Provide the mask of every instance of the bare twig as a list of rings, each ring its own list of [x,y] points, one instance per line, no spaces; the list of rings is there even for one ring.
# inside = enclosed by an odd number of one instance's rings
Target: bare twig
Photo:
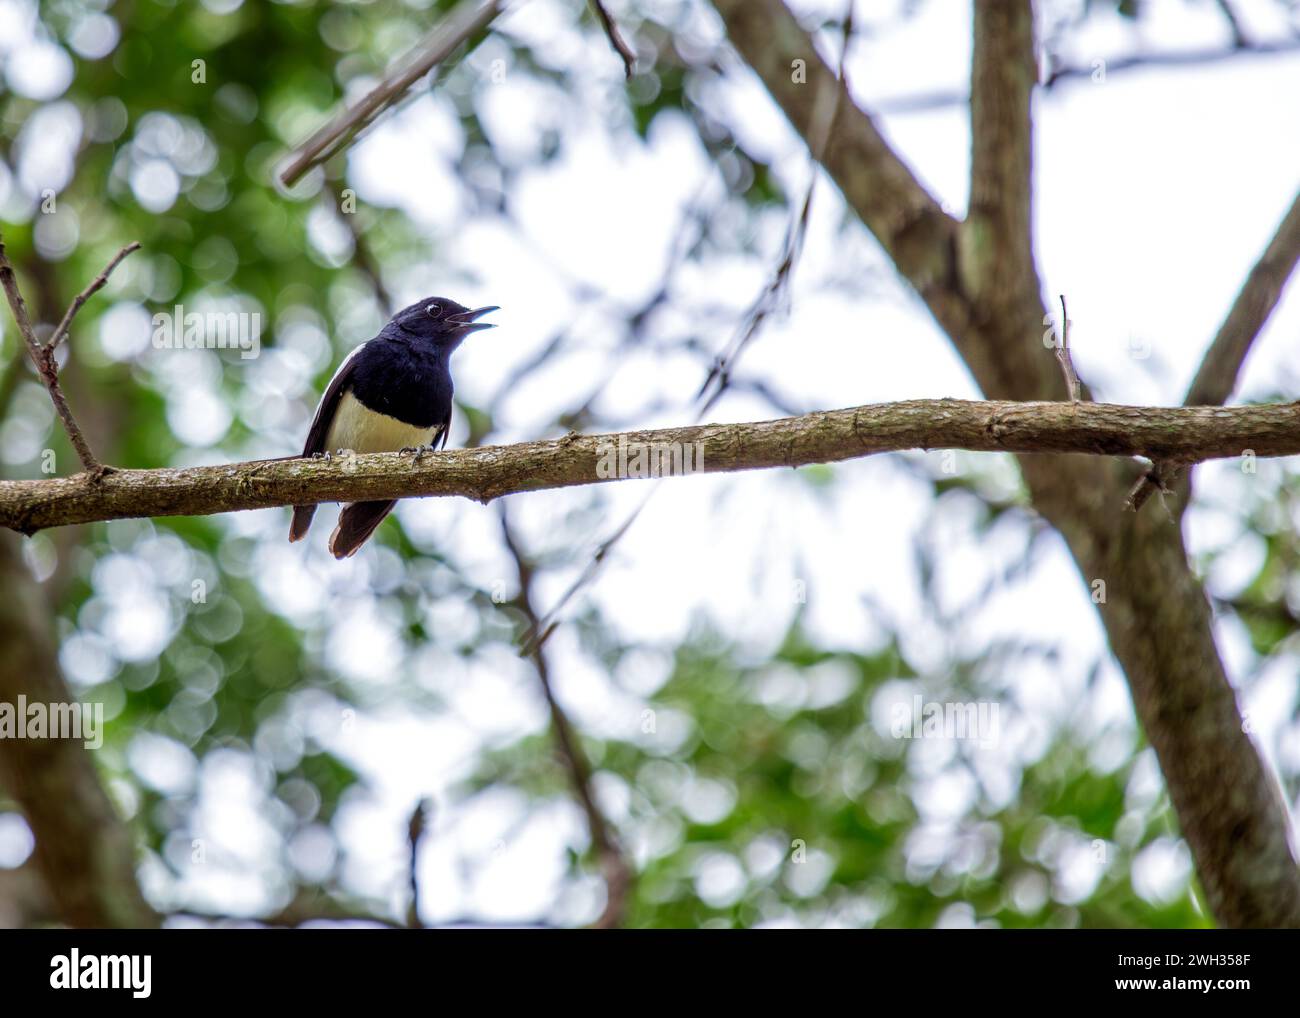
[[[46,345],[51,350],[56,349],[60,342],[67,336],[72,320],[87,300],[105,285],[110,275],[121,261],[141,247],[140,242],[132,242],[122,248],[109,262],[97,277],[74,299]]]
[[[1274,56],[1291,54],[1300,48],[1300,39],[1291,38],[1274,42],[1252,43],[1245,46],[1234,45],[1230,48],[1216,47],[1193,50],[1171,50],[1160,52],[1137,53],[1105,60],[1105,68],[1107,77],[1119,72],[1157,67],[1173,69],[1194,68],[1248,56]],[[1043,84],[1048,89],[1063,79],[1092,79],[1096,70],[1090,65],[1069,65],[1054,69]]]
[[[702,400],[699,420],[709,411],[728,387],[735,362],[756,336],[767,319],[778,309],[802,250],[818,175],[841,103],[841,98],[847,90],[846,65],[853,34],[853,1],[849,0],[843,20],[840,59],[836,76],[824,80],[818,94],[813,126],[810,132],[810,180],[798,212],[788,229],[782,257],[768,284],[753,304],[736,338],[718,358],[703,383],[697,397]]]
[[[629,79],[633,76],[636,57],[635,52],[622,37],[616,22],[608,11],[603,0],[591,0],[591,6],[599,19],[611,45],[623,61],[625,69],[625,75]]]
[[[355,213],[338,213],[353,237],[354,251],[353,262],[368,279],[383,314],[387,317],[392,315],[397,308],[382,276],[382,270],[371,250],[366,236],[356,219]]]
[[[1182,464],[1166,461],[1156,461],[1133,485],[1125,501],[1125,508],[1133,512],[1139,511],[1154,492],[1158,491],[1163,498],[1174,494],[1171,485],[1177,480],[1183,469]]]
[[[404,924],[387,916],[371,913],[342,900],[321,887],[301,887],[290,902],[277,912],[264,916],[239,917],[189,908],[184,908],[168,915],[173,918],[185,917],[218,924],[233,924],[241,926],[267,926],[279,928],[294,928],[310,922],[351,923],[373,924],[392,929],[402,929]]]
[[[1103,60],[1107,81],[1116,74],[1153,67],[1164,67],[1172,70],[1189,69],[1250,56],[1274,56],[1294,54],[1300,47],[1300,38],[1273,43],[1251,44],[1245,47],[1216,48],[1205,50],[1140,53]],[[936,91],[882,97],[871,104],[876,113],[895,115],[925,112],[969,105],[970,93],[954,90],[934,90]],[[1047,90],[1065,81],[1096,81],[1097,65],[1089,63],[1080,65],[1070,64],[1054,65],[1042,85]]]
[[[531,655],[547,641],[558,626],[556,618],[573,597],[595,577],[611,550],[631,527],[646,507],[657,488],[651,490],[636,509],[631,512],[620,526],[606,538],[596,550],[584,569],[560,598],[543,617],[530,627],[527,639],[521,647],[520,654],[526,656]]]
[[[628,318],[629,328],[634,334],[645,325],[654,311],[668,302],[675,270],[693,248],[705,238],[712,214],[703,204],[703,195],[707,182],[688,204],[676,229],[658,285],[653,292]],[[629,530],[658,489],[653,487],[641,502],[595,550],[583,571],[560,598],[528,633],[519,653],[526,656],[545,643],[558,627],[557,617],[575,595],[595,578],[608,554]],[[535,360],[531,360],[500,388],[501,394],[511,391],[515,383],[538,363],[553,353],[565,334],[559,333]],[[564,415],[574,429],[587,416],[594,401],[607,387],[608,377],[595,387],[588,398],[576,410]],[[700,227],[699,234],[693,242],[687,239],[692,224]],[[616,365],[608,375],[611,379],[618,369]]]
[[[410,895],[407,918],[407,928],[424,928],[419,915],[419,888],[417,872],[418,851],[421,840],[430,823],[434,807],[433,799],[425,798],[416,803],[408,822],[409,861],[408,880]]]
[[[549,661],[539,640],[529,652],[551,715],[557,750],[573,784],[575,794],[586,817],[592,844],[600,864],[607,892],[606,905],[593,926],[604,929],[618,927],[624,917],[633,879],[632,872],[612,828],[596,802],[592,782],[591,766],[566,714],[556,698],[550,678]],[[499,515],[505,544],[515,562],[520,590],[515,602],[535,633],[540,629],[540,621],[533,603],[534,567],[517,540],[503,504]]]
[[[1071,402],[1079,402],[1081,395],[1080,381],[1073,365],[1069,347],[1069,322],[1065,296],[1060,294],[1061,306],[1062,310],[1061,339],[1060,343],[1056,345],[1055,354],[1063,374]]]
[[[767,285],[753,304],[735,338],[716,359],[696,396],[700,406],[695,420],[702,420],[731,385],[734,367],[740,356],[759,333],[763,324],[779,307],[803,248],[818,174],[847,85],[845,68],[853,35],[853,0],[848,0],[842,27],[842,42],[838,72],[834,79],[827,79],[819,90],[810,147],[810,180],[799,210],[788,229],[781,260]],[[593,580],[611,549],[624,537],[658,489],[652,489],[620,526],[602,543],[583,572],[545,616],[542,626],[532,631],[526,647],[541,646],[557,628],[556,616],[577,592]],[[659,292],[667,297],[667,279]]]
[[[507,0],[488,0],[477,4],[465,0],[446,17],[442,19],[418,46],[376,87],[354,105],[341,111],[314,133],[295,150],[280,177],[285,187],[290,187],[312,168],[348,146],[355,137],[382,112],[396,103],[428,72],[451,56],[462,43],[487,27],[504,9]]]
[[[73,416],[59,382],[57,362],[53,345],[43,345],[37,338],[24,300],[17,284],[16,276],[5,252],[4,239],[0,236],[0,282],[3,286],[14,318],[38,373],[48,392],[65,431],[85,470],[96,480],[108,470],[96,458]],[[64,320],[69,322],[75,310],[71,307]],[[74,307],[81,306],[74,300]]]
[[[1228,0],[1216,0],[1216,4],[1219,8],[1225,19],[1229,24],[1233,39],[1233,46],[1238,49],[1248,49],[1251,45],[1249,37],[1245,31],[1240,19]]]

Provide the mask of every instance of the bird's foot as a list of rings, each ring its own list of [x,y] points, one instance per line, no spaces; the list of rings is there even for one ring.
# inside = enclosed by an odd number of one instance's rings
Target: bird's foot
[[[435,447],[431,444],[424,444],[417,446],[410,446],[404,447],[398,451],[404,454],[411,454],[417,463],[424,454],[435,452]]]

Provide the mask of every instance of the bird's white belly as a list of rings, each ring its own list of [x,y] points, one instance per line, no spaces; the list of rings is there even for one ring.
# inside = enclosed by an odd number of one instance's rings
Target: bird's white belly
[[[408,447],[415,447],[431,443],[436,429],[416,427],[368,409],[350,392],[346,392],[341,398],[325,440],[325,451],[333,453],[341,449],[349,449],[357,453],[393,451]]]

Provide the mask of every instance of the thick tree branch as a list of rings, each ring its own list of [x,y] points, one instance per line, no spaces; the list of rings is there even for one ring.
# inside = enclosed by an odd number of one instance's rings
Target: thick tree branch
[[[1033,306],[1038,298],[1038,276],[1034,264],[1031,229],[1032,207],[1032,149],[1031,102],[1037,74],[1034,46],[1034,20],[1031,0],[976,0],[974,7],[974,44],[971,80],[971,163],[969,213],[962,232],[963,280],[969,294],[988,308]]]
[[[1102,460],[1022,455],[1018,458],[1035,505],[1063,534],[1085,580],[1105,579],[1108,600],[1100,607],[1111,646],[1127,675],[1137,714],[1156,752],[1211,910],[1226,926],[1300,926],[1300,877],[1290,846],[1289,821],[1270,775],[1246,732],[1213,638],[1206,595],[1189,564],[1179,529],[1154,513],[1114,517],[1134,477]],[[1026,299],[1010,306],[987,293],[978,299],[961,283],[955,270],[957,226],[937,208],[885,144],[866,113],[843,102],[824,163],[852,207],[917,290],[988,396],[1026,400],[1060,399],[1066,394],[1062,379],[1039,342],[1046,309],[1028,267],[1021,278],[1004,280],[1006,289]],[[714,0],[733,43],[807,142],[810,138],[810,88],[791,85],[791,61],[806,60],[811,87],[830,73],[781,0]],[[992,278],[979,260],[996,247],[1015,246],[1017,237],[990,238],[962,230],[962,277]],[[1086,415],[1085,404],[1068,404],[1062,409]]]
[[[735,48],[758,76],[813,152],[817,149],[819,98],[828,86],[842,90],[822,163],[848,202],[929,308],[987,394],[999,398],[1063,398],[1064,389],[1052,357],[1021,357],[1009,364],[972,316],[977,312],[959,285],[957,257],[960,224],[946,213],[884,139],[870,115],[855,104],[847,88],[817,52],[813,42],[781,0],[713,0]],[[1013,327],[1038,341],[1043,312],[1032,313],[1039,302],[1036,293],[1032,302],[1018,306]]]
[[[1300,404],[1215,408],[1152,408],[1092,403],[917,400],[873,405],[746,424],[713,424],[605,435],[571,435],[554,440],[446,451],[415,460],[408,454],[343,455],[327,460],[291,458],[181,469],[117,470],[91,485],[84,476],[0,482],[0,526],[27,533],[54,526],[121,518],[196,515],[332,501],[458,495],[485,502],[508,494],[598,483],[636,475],[639,454],[648,466],[662,450],[690,453],[692,472],[715,473],[840,461],[882,452],[939,448],[1022,453],[1079,453],[1187,462],[1252,454],[1259,457],[1300,455]]]
[[[1112,646],[1126,669],[1136,711],[1156,754],[1210,910],[1220,925],[1236,928],[1300,928],[1300,895],[1296,863],[1291,853],[1287,810],[1273,773],[1263,763],[1245,727],[1234,688],[1228,683],[1215,642],[1210,606],[1199,580],[1190,570],[1179,530],[1161,513],[1125,514],[1112,534],[1065,530],[1085,577],[1105,582],[1105,600],[1098,606]]]
[[[1300,192],[1294,201],[1258,262],[1254,265],[1205,356],[1185,398],[1185,405],[1222,405],[1231,395],[1251,346],[1278,303],[1286,285],[1300,259]]]
[[[859,214],[888,251],[901,230],[924,215],[947,219],[939,205],[892,150],[869,117],[856,107],[836,72],[820,58],[810,40],[784,5],[776,0],[717,0],[715,6],[726,22],[733,43],[749,65],[758,73],[801,135],[816,149],[822,126],[820,113],[826,108],[823,97],[830,89],[841,93],[834,104],[834,117],[823,162],[841,187],[865,198]]]

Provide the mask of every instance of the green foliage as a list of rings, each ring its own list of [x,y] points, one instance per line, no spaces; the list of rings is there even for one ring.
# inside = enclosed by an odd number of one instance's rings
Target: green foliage
[[[1007,662],[1051,657],[1028,642],[989,640],[977,658],[922,662],[904,627],[887,627],[876,651],[824,645],[797,612],[775,651],[762,657],[703,615],[680,646],[628,636],[595,600],[576,609],[576,656],[616,686],[620,665],[641,652],[672,662],[654,692],[631,693],[640,722],[615,733],[582,729],[598,780],[627,793],[617,826],[638,870],[628,922],[645,927],[792,923],[913,927],[963,921],[1003,926],[1204,926],[1185,883],[1160,900],[1138,895],[1129,877],[1135,857],[1172,833],[1166,798],[1133,792],[1141,752],[1131,731],[1120,760],[1100,769],[1093,756],[1102,733],[1058,722],[1031,748],[989,761],[964,742],[933,747],[893,736],[881,712],[888,690],[906,687],[931,701],[997,699],[1007,728],[1034,720],[1003,682]],[[58,206],[76,217],[77,242],[61,252],[38,242],[35,201],[3,233],[38,319],[48,323],[124,242],[143,243],[75,322],[67,386],[103,460],[139,468],[282,453],[338,359],[382,315],[381,298],[355,246],[362,243],[389,282],[415,265],[455,266],[455,253],[398,209],[360,203],[343,255],[317,240],[313,215],[338,224],[349,163],[338,156],[286,195],[273,182],[280,161],[343,99],[344,89],[375,75],[450,4],[312,2],[223,5],[136,0],[106,8],[122,27],[121,42],[103,59],[75,58],[75,77],[65,96],[84,126]],[[340,590],[312,566],[279,581],[282,519],[270,523],[184,518],[93,526],[47,537],[55,562],[49,582],[67,669],[84,697],[114,705],[103,770],[131,791],[124,799],[143,847],[181,882],[194,868],[184,847],[202,831],[202,777],[222,753],[250,761],[261,797],[243,804],[266,815],[282,848],[322,824],[342,857],[349,851],[339,819],[375,785],[337,736],[345,725],[384,705],[445,722],[439,666],[509,671],[524,627],[482,573],[393,523],[381,530],[368,591]],[[706,112],[698,97],[718,72],[674,50],[672,5],[654,4],[631,15],[657,58],[613,109],[606,126],[621,144],[645,144],[661,117],[689,117],[726,171],[729,209],[746,228],[706,238],[696,256],[742,249],[761,213],[790,203],[785,179]],[[331,349],[312,362],[269,436],[253,366],[236,358],[189,359],[179,371],[155,351],[114,352],[102,333],[110,311],[166,309],[207,299],[237,300],[265,315],[265,349],[284,349],[283,324],[306,319],[326,330]],[[485,742],[439,810],[452,816],[493,792],[514,791],[530,816],[572,799],[549,732],[536,727]],[[442,79],[467,140],[457,167],[488,166],[505,190],[466,188],[469,216],[498,216],[521,176],[563,154],[566,132],[548,135],[526,165],[494,149],[477,111],[488,78],[462,64]],[[1234,601],[1258,654],[1272,653],[1298,629],[1284,591],[1297,563],[1292,528],[1274,519],[1259,572]],[[938,508],[975,505],[970,542],[1019,527],[1029,558],[1037,528],[989,476],[968,472],[925,478]],[[362,681],[330,657],[330,635],[370,599],[396,619],[397,675]],[[492,36],[512,75],[556,98],[566,123],[580,121],[589,68],[557,66],[553,54],[511,35]],[[599,494],[559,515],[535,554],[546,567],[582,568],[574,553],[611,518]],[[313,876],[273,858],[275,887],[317,890],[383,911],[391,903],[348,884],[341,863]],[[205,377],[232,420],[211,442],[188,441],[176,428]],[[22,126],[55,104],[0,91],[3,156],[12,170]],[[116,611],[156,621],[161,650],[139,658],[114,639]],[[149,780],[131,753],[147,735],[177,748],[174,784]],[[41,25],[63,45],[100,4],[42,2]],[[131,181],[148,166],[175,177],[176,197],[163,208],[146,208]],[[499,440],[499,407],[460,404],[474,444]],[[827,506],[838,496],[835,468],[805,467],[794,482]],[[960,809],[935,815],[921,807],[939,778],[969,790]],[[586,52],[609,54],[576,0],[565,8]],[[597,869],[580,837],[570,841],[565,886]],[[14,415],[37,386],[25,369],[9,385],[0,416]],[[75,461],[54,422],[43,421],[44,437],[65,473]],[[918,550],[917,573],[932,606],[937,555]],[[1100,876],[1077,892],[1072,872],[1096,857]],[[36,460],[6,463],[7,477],[39,477]],[[448,637],[440,629],[442,605],[464,609]],[[318,594],[314,608],[286,607],[306,586]],[[986,767],[1001,768],[1011,789],[994,790]],[[8,323],[4,356],[19,357]],[[1138,17],[1138,4],[1119,2],[1120,14]]]

